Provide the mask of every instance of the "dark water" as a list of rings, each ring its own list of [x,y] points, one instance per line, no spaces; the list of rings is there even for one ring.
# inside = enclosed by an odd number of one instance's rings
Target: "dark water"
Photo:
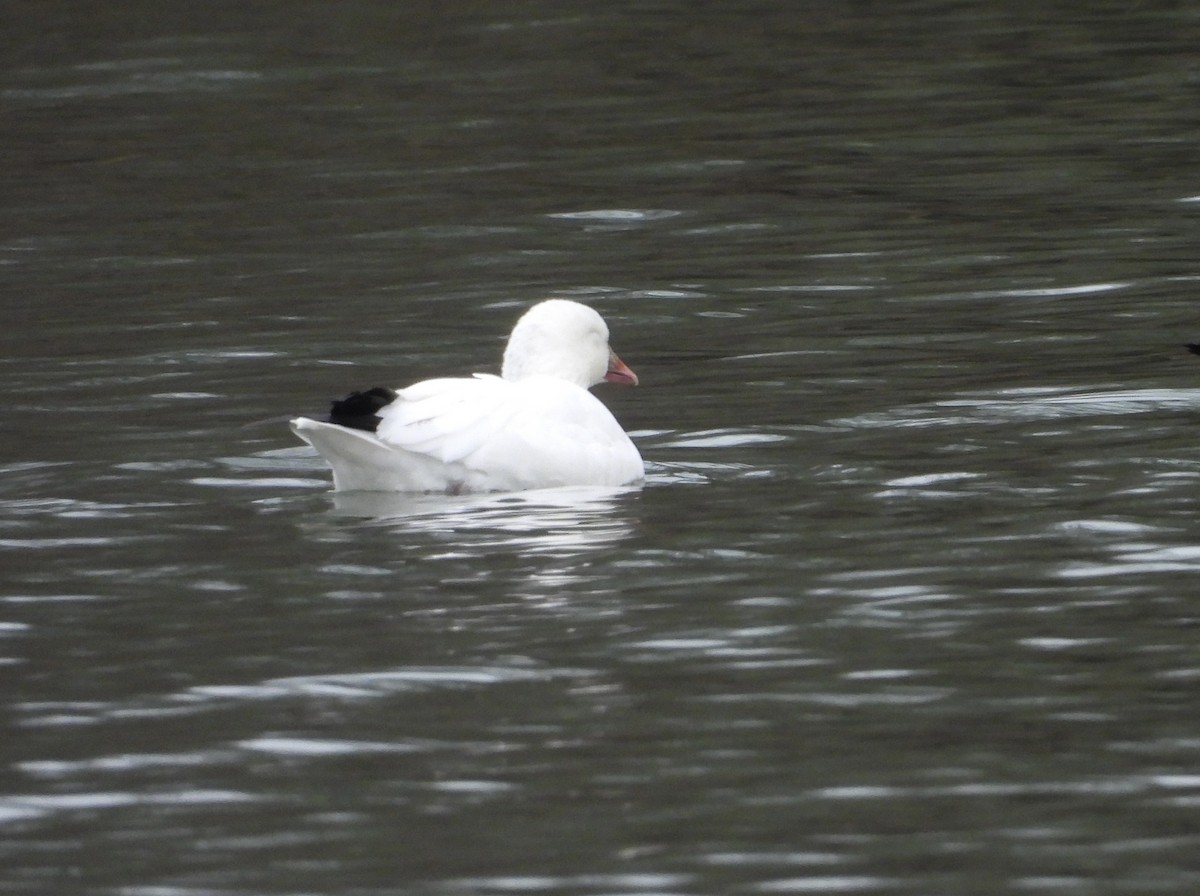
[[[265,894],[1191,893],[1200,888],[1200,519],[1200,361],[1179,346],[1199,337],[1200,12],[1177,3],[926,3],[319,4],[6,4],[0,53],[0,371],[5,420],[0,430],[0,893]],[[525,304],[553,293],[600,308],[643,386],[600,393],[635,436],[651,470],[645,488],[450,499],[330,495],[327,473],[278,422],[355,387],[495,368],[505,332]]]

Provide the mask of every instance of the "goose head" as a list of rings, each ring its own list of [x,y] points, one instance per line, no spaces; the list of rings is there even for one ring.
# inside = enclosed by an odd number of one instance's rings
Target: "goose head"
[[[635,386],[638,382],[637,375],[617,357],[609,345],[609,332],[603,318],[591,308],[569,300],[551,299],[535,304],[519,319],[510,336],[504,355],[501,376],[507,380],[518,380],[534,376],[545,376],[570,381],[586,389],[605,380]]]

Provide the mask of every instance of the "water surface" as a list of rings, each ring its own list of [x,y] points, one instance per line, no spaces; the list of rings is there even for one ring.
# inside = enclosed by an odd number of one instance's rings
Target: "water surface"
[[[1200,732],[1196,709],[1200,361],[1180,347],[1198,338],[1197,14],[1177,4],[1097,4],[1085,11],[936,3],[795,9],[774,4],[459,4],[452,13],[366,1],[280,10],[234,3],[164,11],[131,1],[91,10],[15,4],[0,65],[4,132],[0,450],[0,714],[0,889],[7,893],[200,894],[1182,893],[1200,884]],[[597,390],[632,433],[649,465],[644,487],[459,498],[330,494],[328,473],[282,423],[353,388],[496,368],[505,333],[527,303],[554,294],[598,307],[642,387]]]

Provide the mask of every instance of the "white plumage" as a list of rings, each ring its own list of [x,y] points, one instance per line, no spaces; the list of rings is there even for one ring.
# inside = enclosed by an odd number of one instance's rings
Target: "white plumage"
[[[645,474],[640,454],[612,415],[587,388],[604,380],[636,385],[637,377],[609,348],[607,326],[596,311],[575,302],[555,299],[536,304],[518,321],[508,341],[500,377],[478,373],[474,377],[430,379],[399,390],[392,401],[377,409],[365,427],[360,416],[351,426],[339,424],[336,410],[329,423],[300,417],[290,422],[294,432],[318,451],[333,469],[334,488],[344,490],[466,493],[583,485],[617,486],[639,481]]]

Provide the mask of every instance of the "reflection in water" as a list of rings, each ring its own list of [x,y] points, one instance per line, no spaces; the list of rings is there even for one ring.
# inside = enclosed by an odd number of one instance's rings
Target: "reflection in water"
[[[636,500],[638,488],[612,488],[587,486],[536,490],[525,492],[466,496],[420,495],[379,492],[336,492],[331,495],[335,514],[370,519],[395,531],[398,536],[420,535],[455,548],[507,548],[520,553],[568,556],[611,545],[630,538],[635,525],[629,512],[631,500]]]

